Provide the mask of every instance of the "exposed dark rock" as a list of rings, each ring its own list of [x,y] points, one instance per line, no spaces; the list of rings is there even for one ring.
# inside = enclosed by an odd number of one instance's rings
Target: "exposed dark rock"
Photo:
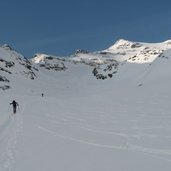
[[[54,64],[56,63],[52,64],[49,63],[39,64],[40,67],[44,67],[45,69],[59,71],[65,71],[67,68],[63,62],[57,62],[59,63]]]
[[[103,79],[103,80],[108,78],[112,78],[114,73],[115,74],[116,74],[118,69],[119,63],[116,61],[113,62],[113,63],[98,65],[98,66],[94,68],[92,72],[94,76],[98,79]]]
[[[101,80],[107,79],[107,76],[105,76],[101,74],[97,74],[96,77],[98,79],[103,79]]]
[[[7,82],[11,82],[5,77],[0,75],[0,81]]]
[[[7,68],[9,67],[10,68],[14,66],[15,64],[15,63],[11,61],[7,62],[7,60],[5,64]]]
[[[9,74],[13,74],[11,72],[1,67],[0,66],[0,71],[3,71],[8,73]]]
[[[131,48],[138,48],[142,46],[140,43],[133,43],[131,46]]]
[[[75,54],[77,54],[81,53],[85,54],[90,53],[88,51],[81,49],[77,49],[79,50],[76,50]]]
[[[0,89],[5,90],[12,88],[8,85],[3,85],[5,86],[0,86]]]
[[[33,71],[27,71],[29,72],[24,71],[22,72],[23,74],[21,75],[24,75],[28,78],[32,79],[32,80],[38,77],[36,75]]]
[[[108,75],[111,79],[113,75],[112,74],[108,74]]]
[[[98,73],[97,68],[94,68],[92,72],[95,77]]]

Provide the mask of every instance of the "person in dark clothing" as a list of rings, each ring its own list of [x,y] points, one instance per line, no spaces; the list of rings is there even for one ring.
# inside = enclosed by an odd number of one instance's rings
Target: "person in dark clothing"
[[[19,104],[14,100],[9,104],[12,105],[13,105],[13,114],[16,114],[17,105],[19,108]]]

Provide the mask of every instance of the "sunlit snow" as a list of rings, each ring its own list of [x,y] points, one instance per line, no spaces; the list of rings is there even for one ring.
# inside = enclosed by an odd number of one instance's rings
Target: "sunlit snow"
[[[125,59],[120,61],[117,71],[112,78],[108,78],[104,80],[98,79],[92,74],[94,63],[90,58],[84,58],[86,54],[77,54],[77,56],[73,56],[68,60],[64,61],[67,69],[59,71],[39,67],[34,64],[39,70],[35,70],[36,77],[32,80],[24,76],[21,71],[26,70],[23,66],[18,64],[15,60],[19,54],[10,50],[0,49],[0,59],[14,60],[17,67],[11,68],[7,68],[13,73],[11,74],[1,71],[0,75],[5,76],[11,81],[7,83],[11,88],[4,91],[0,89],[0,171],[171,171],[171,93],[170,89],[171,85],[171,52],[165,43],[161,43],[160,48],[155,48],[156,53],[152,55],[153,61],[148,55],[149,61],[144,63],[144,56],[137,55],[136,59],[141,58],[139,63],[129,58],[130,51],[126,51],[125,46],[122,52],[126,52],[126,55],[117,54],[113,51],[110,57],[116,60],[121,56]],[[94,52],[89,55],[101,59],[105,65],[110,64],[109,60],[104,59],[103,53],[98,52]],[[15,115],[12,114],[12,106],[9,104],[14,98],[20,105]],[[136,54],[143,53],[138,48],[142,49],[142,47],[136,47]],[[0,66],[4,66],[4,62],[0,62]],[[111,52],[110,48],[104,52]],[[149,47],[155,47],[152,43]],[[82,63],[75,59],[79,58]],[[44,93],[43,97],[40,95]]]

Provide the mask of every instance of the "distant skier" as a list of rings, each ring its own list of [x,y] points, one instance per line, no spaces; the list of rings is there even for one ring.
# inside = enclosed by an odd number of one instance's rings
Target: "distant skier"
[[[42,95],[41,93],[42,97],[44,96],[43,92]]]
[[[16,114],[17,105],[19,108],[19,104],[14,100],[9,104],[12,105],[13,105],[13,114]]]

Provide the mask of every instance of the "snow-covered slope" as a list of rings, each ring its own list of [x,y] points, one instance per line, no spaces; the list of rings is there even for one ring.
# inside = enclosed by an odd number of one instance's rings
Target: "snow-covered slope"
[[[32,60],[33,63],[39,63],[39,66],[45,67],[47,69],[66,70],[67,68],[68,62],[75,63],[75,64],[82,63],[91,66],[93,75],[98,79],[103,79],[111,78],[117,74],[115,73],[118,73],[120,69],[123,65],[128,65],[128,63],[141,64],[151,64],[152,63],[159,58],[168,58],[169,54],[165,55],[166,51],[171,48],[171,42],[170,40],[160,43],[149,43],[133,42],[121,39],[122,40],[119,40],[113,45],[107,49],[106,49],[102,51],[94,52],[90,52],[83,50],[77,50],[74,55],[72,55],[69,59],[65,58],[56,57],[51,55],[41,54],[36,54],[34,58]]]
[[[155,60],[157,57],[162,56],[164,51],[171,48],[171,44],[169,40],[161,43],[149,43],[133,42],[121,39],[120,39],[113,45],[107,49],[103,50],[104,51],[95,52],[91,53],[87,52],[86,53],[81,51],[75,54],[73,59],[76,61],[83,61],[87,63],[88,62],[93,61],[100,64],[103,63],[107,63],[113,60],[115,60],[123,62],[123,61],[135,63],[149,63]]]
[[[8,45],[4,45],[0,47],[0,89],[5,90],[11,88],[10,83],[11,81],[12,83],[14,79],[19,79],[21,75],[21,77],[23,77],[31,79],[35,79],[36,77],[34,71],[37,70],[36,68],[32,66],[28,59],[24,58],[25,57],[15,51]]]
[[[66,69],[66,65],[65,67],[64,62],[67,61],[63,58],[62,58],[55,56],[43,54],[35,54],[33,59],[31,61],[34,63],[38,64],[39,67],[42,67],[49,70],[54,69],[52,70],[59,71],[64,70]]]
[[[22,56],[7,46],[0,48],[0,52],[1,58],[6,61],[0,61],[0,66],[10,72],[0,71],[0,75],[7,78],[10,82],[1,81],[1,84],[9,85],[11,88],[5,91],[0,89],[0,171],[35,171],[39,170],[44,171],[54,171],[58,170],[69,171],[137,171],[171,171],[171,126],[170,114],[171,108],[171,93],[170,89],[171,83],[170,75],[171,71],[171,56],[170,41],[155,44],[137,43],[121,40],[111,47],[103,51],[95,52],[89,52],[81,50],[69,58],[60,58],[52,55],[36,54],[32,60],[28,61]],[[14,99],[20,104],[16,115],[12,115],[12,107],[8,104]],[[36,76],[35,79],[27,78],[23,71],[30,71],[26,64],[28,64]],[[16,63],[10,67],[4,66],[10,61]],[[147,55],[148,60],[144,60],[144,54]],[[131,58],[136,55],[135,60]],[[44,96],[40,96],[43,92]]]

